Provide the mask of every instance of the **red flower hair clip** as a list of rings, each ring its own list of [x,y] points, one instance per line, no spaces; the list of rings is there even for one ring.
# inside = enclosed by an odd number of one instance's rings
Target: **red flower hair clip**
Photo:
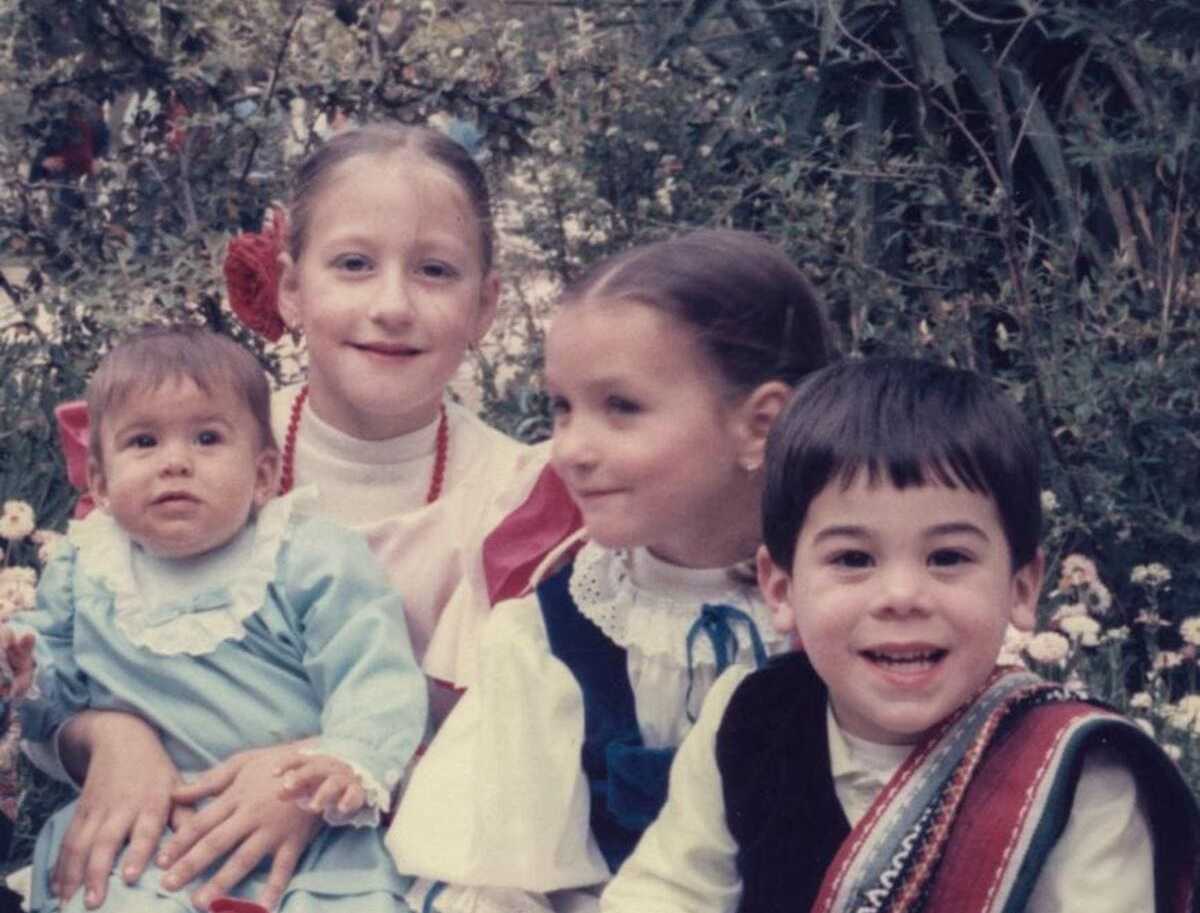
[[[285,215],[280,208],[272,208],[264,222],[264,228],[258,233],[242,233],[233,238],[227,246],[223,269],[230,307],[247,327],[270,341],[275,342],[284,334],[286,326],[279,312],[278,297],[281,268],[278,257],[285,247],[287,228]]]

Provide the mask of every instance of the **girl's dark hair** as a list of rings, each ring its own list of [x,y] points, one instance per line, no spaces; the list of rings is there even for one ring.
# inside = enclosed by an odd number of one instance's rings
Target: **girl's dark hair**
[[[246,403],[258,429],[262,449],[276,449],[276,444],[271,423],[270,390],[265,371],[249,351],[229,338],[203,328],[192,326],[152,326],[142,328],[121,340],[102,360],[89,382],[86,394],[89,422],[89,453],[96,461],[101,461],[101,425],[108,414],[136,396],[151,392],[168,381],[188,379],[208,395],[219,389],[227,389]]]
[[[676,238],[640,246],[601,262],[563,294],[563,305],[595,300],[633,301],[665,311],[691,327],[728,384],[737,392],[748,392],[766,381],[779,380],[791,384],[830,361],[835,350],[815,292],[797,266],[776,246],[748,232],[732,230],[700,230]]]
[[[1037,554],[1041,525],[1041,497],[1038,448],[1033,433],[1014,403],[990,381],[975,373],[915,359],[884,357],[840,362],[812,375],[798,386],[791,401],[775,423],[768,438],[763,506],[764,541],[776,566],[790,571],[799,535],[812,502],[830,483],[850,487],[857,473],[864,470],[871,485],[883,480],[900,489],[935,482],[984,494],[995,502],[1010,549],[1014,570],[1026,565]]]
[[[372,124],[347,129],[333,135],[301,163],[294,179],[289,206],[288,251],[294,261],[298,260],[304,248],[316,198],[331,174],[342,163],[360,155],[384,155],[402,150],[410,151],[441,167],[462,188],[476,215],[480,232],[484,273],[492,268],[494,253],[494,237],[489,190],[483,172],[464,146],[442,133],[430,128],[396,124]]]

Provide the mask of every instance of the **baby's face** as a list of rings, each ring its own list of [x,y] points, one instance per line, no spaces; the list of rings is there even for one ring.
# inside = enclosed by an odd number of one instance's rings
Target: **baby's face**
[[[899,490],[885,480],[872,485],[861,472],[845,490],[835,479],[812,501],[799,536],[792,568],[781,569],[760,558],[760,578],[780,629],[794,632],[828,688],[835,717],[846,731],[877,743],[913,744],[974,696],[992,672],[1008,625],[1031,629],[1041,581],[1041,558],[1013,572],[1009,546],[994,501],[985,495],[932,482]]]
[[[201,554],[228,542],[248,520],[252,508],[265,503],[274,489],[277,454],[262,448],[259,431],[247,404],[229,388],[214,387],[208,394],[189,378],[179,377],[145,393],[133,394],[102,418],[100,461],[90,466],[91,486],[101,507],[110,512],[132,539],[152,554],[164,557],[185,557]]]

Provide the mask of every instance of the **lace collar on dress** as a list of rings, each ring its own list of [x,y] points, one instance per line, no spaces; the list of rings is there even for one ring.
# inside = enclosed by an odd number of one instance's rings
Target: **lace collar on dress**
[[[243,638],[245,631],[243,622],[262,607],[268,586],[275,577],[278,552],[287,538],[293,516],[312,513],[316,502],[315,488],[307,486],[269,501],[258,513],[248,559],[237,576],[226,585],[209,588],[191,598],[167,605],[147,605],[136,583],[132,558],[133,542],[106,511],[94,510],[86,519],[70,522],[67,537],[77,550],[80,570],[104,584],[113,595],[116,626],[135,645],[162,655],[204,655],[226,640]]]
[[[686,669],[689,637],[705,604],[724,604],[746,613],[753,621],[769,655],[781,652],[785,639],[774,630],[768,609],[755,585],[734,581],[727,568],[705,569],[682,568],[659,560],[643,548],[611,550],[588,541],[576,555],[568,587],[579,610],[617,644],[625,648],[634,647],[645,656],[668,658]],[[709,638],[694,639],[693,665],[715,667],[718,661]],[[744,625],[734,625],[731,630],[736,637],[739,656],[753,656],[753,644]]]

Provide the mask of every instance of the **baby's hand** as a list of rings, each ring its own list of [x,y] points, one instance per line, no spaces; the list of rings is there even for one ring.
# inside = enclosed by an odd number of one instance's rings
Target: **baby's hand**
[[[274,771],[283,780],[278,798],[295,800],[308,810],[335,820],[349,819],[366,803],[366,795],[359,777],[349,765],[332,757],[316,754],[297,754]]]
[[[6,624],[0,623],[0,698],[7,699],[19,698],[25,695],[31,687],[36,666],[33,658],[35,639],[35,635],[31,632],[18,633]]]

